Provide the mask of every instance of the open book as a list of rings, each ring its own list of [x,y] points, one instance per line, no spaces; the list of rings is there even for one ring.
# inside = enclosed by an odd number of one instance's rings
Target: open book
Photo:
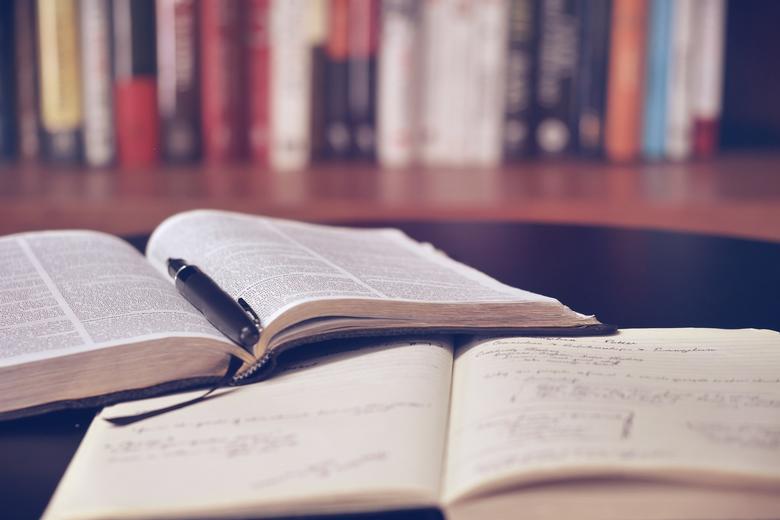
[[[522,337],[473,340],[455,350],[447,339],[377,343],[356,353],[342,352],[298,361],[266,383],[225,390],[199,405],[125,427],[114,427],[102,417],[136,413],[182,398],[169,396],[108,407],[94,420],[47,509],[45,519],[265,517],[435,507],[453,519],[757,519],[780,518],[780,333],[765,330],[633,329],[609,337],[547,338]]]
[[[163,222],[152,234],[145,257],[119,238],[91,231],[59,231],[17,234],[0,239],[0,416],[10,417],[70,406],[97,405],[215,381],[225,372],[230,355],[245,362],[237,377],[262,377],[271,371],[279,354],[297,345],[335,337],[394,335],[412,332],[493,332],[579,334],[608,330],[594,318],[575,313],[553,299],[507,286],[391,229],[372,230],[339,228],[214,211],[195,211],[176,215]],[[199,266],[234,298],[243,298],[261,319],[263,331],[251,354],[227,339],[178,293],[165,268],[169,257],[179,257]]]

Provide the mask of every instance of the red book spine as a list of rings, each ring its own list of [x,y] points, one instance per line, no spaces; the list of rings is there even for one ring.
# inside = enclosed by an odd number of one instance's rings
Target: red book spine
[[[115,105],[118,152],[119,164],[128,167],[140,167],[147,166],[156,162],[158,158],[159,131],[157,112],[157,99],[156,78],[152,76],[135,76],[115,82]]]
[[[250,105],[249,138],[249,146],[252,159],[258,163],[267,164],[269,157],[270,111],[269,99],[270,91],[270,42],[269,38],[270,20],[270,0],[249,0],[247,17],[248,21],[247,35],[248,45],[248,100]]]
[[[244,101],[242,73],[244,69],[242,57],[242,2],[213,0],[204,0],[200,2],[201,18],[201,54],[202,58],[201,77],[202,93],[201,104],[203,140],[205,159],[213,161],[230,161],[241,157],[245,149]]]

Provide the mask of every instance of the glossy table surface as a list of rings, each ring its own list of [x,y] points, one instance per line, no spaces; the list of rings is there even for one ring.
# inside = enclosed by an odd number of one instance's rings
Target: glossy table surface
[[[734,328],[749,327],[780,329],[780,243],[718,238],[712,236],[606,228],[491,222],[385,222],[402,229],[418,240],[429,241],[455,258],[471,265],[511,285],[553,296],[580,312],[596,314],[602,321],[624,327],[671,327],[690,326]],[[55,413],[0,424],[0,518],[35,518],[41,514],[96,410],[81,410]],[[382,515],[389,518],[437,517],[436,511],[416,511]],[[130,242],[142,249],[145,237],[137,237]]]

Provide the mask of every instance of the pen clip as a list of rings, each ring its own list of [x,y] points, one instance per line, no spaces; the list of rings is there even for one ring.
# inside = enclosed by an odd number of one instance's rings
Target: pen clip
[[[237,301],[246,314],[250,317],[257,327],[259,332],[263,332],[263,329],[260,318],[257,314],[247,302],[242,298],[238,298]]]

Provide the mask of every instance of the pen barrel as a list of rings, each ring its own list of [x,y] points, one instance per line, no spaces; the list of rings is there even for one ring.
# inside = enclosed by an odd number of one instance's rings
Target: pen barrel
[[[256,325],[233,298],[223,290],[208,276],[197,267],[192,265],[188,265],[179,271],[175,281],[176,288],[193,306],[199,310],[210,323],[226,336],[252,354],[253,348],[259,339],[259,332]]]

